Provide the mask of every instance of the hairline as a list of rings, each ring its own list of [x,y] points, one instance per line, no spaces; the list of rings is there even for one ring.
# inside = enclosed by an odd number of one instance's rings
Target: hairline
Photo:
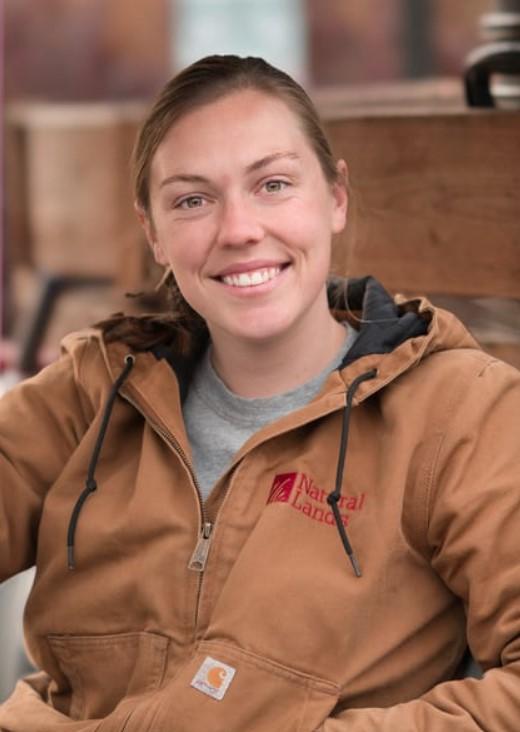
[[[140,184],[146,183],[146,200],[142,200],[141,191],[136,187],[136,197],[137,203],[147,215],[151,215],[150,185],[152,164],[158,148],[173,126],[191,112],[229,96],[249,89],[268,95],[284,103],[295,116],[298,124],[309,145],[317,159],[323,174],[328,184],[332,185],[336,179],[331,168],[327,169],[318,150],[319,145],[311,131],[310,118],[316,124],[318,131],[324,138],[326,145],[328,143],[321,125],[321,121],[314,104],[304,88],[298,85],[303,99],[307,101],[306,105],[292,87],[282,80],[278,83],[267,77],[250,77],[243,70],[234,77],[216,81],[212,86],[200,89],[181,104],[177,114],[168,115],[168,107],[166,107],[162,124],[155,126],[156,140],[151,147],[146,164],[140,171]]]

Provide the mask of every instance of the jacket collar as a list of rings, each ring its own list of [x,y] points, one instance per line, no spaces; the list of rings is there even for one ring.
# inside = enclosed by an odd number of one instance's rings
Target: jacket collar
[[[355,403],[363,400],[414,366],[431,353],[454,348],[476,348],[477,344],[457,318],[448,312],[435,308],[425,297],[408,300],[402,296],[392,297],[374,277],[348,279],[334,277],[329,280],[328,295],[330,306],[338,320],[347,320],[358,332],[358,337],[339,368],[341,377],[347,385],[364,372],[377,368],[377,377],[360,385],[356,395]],[[177,378],[180,400],[183,401],[187,393],[195,365],[208,345],[208,336],[203,336],[195,344],[189,355],[181,356],[173,346],[159,345],[140,355],[128,382],[137,384],[143,379],[149,381],[151,371],[162,371],[168,363]],[[113,379],[117,377],[129,348],[120,342],[102,348]]]
[[[349,350],[341,367],[341,373],[347,386],[361,374],[373,369],[377,369],[377,377],[361,384],[356,394],[354,404],[362,401],[420,363],[423,359],[435,352],[460,348],[479,348],[478,344],[459,320],[453,314],[433,306],[426,297],[408,299],[401,295],[391,296],[377,280],[370,276],[351,280],[333,279],[329,291],[329,301],[333,307],[338,305],[345,310],[343,316],[360,332],[354,346]]]

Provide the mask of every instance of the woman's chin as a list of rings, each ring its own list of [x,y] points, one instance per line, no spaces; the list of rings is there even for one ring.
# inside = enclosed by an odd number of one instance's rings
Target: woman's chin
[[[244,314],[234,322],[223,324],[208,324],[213,340],[217,340],[221,334],[227,341],[232,340],[238,343],[264,346],[272,342],[277,342],[285,337],[289,338],[292,324],[288,316],[280,317],[279,311],[275,317],[266,317],[267,314]]]

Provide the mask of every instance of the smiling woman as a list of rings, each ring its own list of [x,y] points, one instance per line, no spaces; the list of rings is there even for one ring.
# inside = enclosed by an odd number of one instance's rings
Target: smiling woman
[[[296,386],[328,364],[345,338],[345,330],[329,313],[325,283],[329,272],[331,235],[344,228],[346,213],[346,163],[335,163],[310,98],[289,76],[258,59],[219,58],[218,64],[212,59],[201,60],[168,83],[142,129],[135,155],[137,209],[157,261],[173,272],[169,283],[176,296],[176,312],[186,311],[190,325],[200,315],[211,332],[213,356],[227,385],[242,396],[267,396]],[[312,352],[304,346],[315,331],[323,333],[323,349]],[[302,352],[296,370],[284,354]],[[278,363],[279,379],[274,379],[269,360]],[[261,344],[261,364],[255,349]],[[251,370],[251,361],[259,366],[254,374]],[[279,367],[282,362],[287,364],[285,375]],[[245,361],[249,375],[244,380]],[[226,363],[235,365],[231,374]]]
[[[174,123],[156,149],[149,171],[150,210],[138,209],[157,262],[172,270],[177,285],[192,309],[202,316],[211,334],[213,361],[230,389],[243,396],[268,396],[296,387],[320,371],[333,359],[345,338],[345,330],[328,309],[326,282],[330,264],[331,235],[344,227],[346,211],[346,191],[343,177],[338,170],[334,183],[329,183],[295,113],[281,100],[265,92],[247,88],[227,93],[224,97],[193,110]],[[323,349],[309,350],[305,346],[316,331],[322,333]],[[278,366],[278,379],[274,379],[270,362],[286,363],[285,371]],[[297,369],[286,356],[292,353],[301,353]]]
[[[167,84],[141,129],[134,155],[136,211],[172,296],[170,312],[136,318],[120,315],[65,340],[61,360],[9,392],[0,403],[0,579],[36,563],[36,577],[26,610],[26,640],[39,672],[21,682],[0,711],[0,730],[8,732],[230,732],[514,732],[520,717],[520,537],[520,461],[516,425],[520,411],[520,374],[482,352],[458,320],[423,299],[392,298],[371,276],[347,282],[328,279],[332,235],[344,228],[347,216],[346,162],[334,160],[310,98],[290,77],[260,59],[213,56],[194,63]],[[471,653],[488,673],[480,680],[459,678],[469,639]]]

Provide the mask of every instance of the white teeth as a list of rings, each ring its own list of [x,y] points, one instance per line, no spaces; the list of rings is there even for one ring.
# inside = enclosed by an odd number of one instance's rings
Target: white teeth
[[[222,280],[225,284],[237,287],[248,287],[262,284],[276,277],[281,272],[281,267],[271,267],[248,272],[246,272],[223,276]]]

